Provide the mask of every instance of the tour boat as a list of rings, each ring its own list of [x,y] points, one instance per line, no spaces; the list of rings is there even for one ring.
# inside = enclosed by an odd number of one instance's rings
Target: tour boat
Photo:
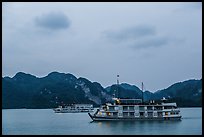
[[[154,101],[150,101],[149,103],[143,103],[141,99],[125,99],[113,98],[114,102],[115,101],[112,105],[112,103],[105,103],[107,104],[101,106],[94,114],[88,113],[88,114],[91,118],[93,121],[112,120],[179,120],[181,119],[180,110],[177,106],[176,103],[167,103],[163,102],[159,103],[155,103]],[[161,100],[165,101],[165,97]]]
[[[116,98],[114,97],[112,103],[107,103],[104,105],[102,105],[99,109],[98,108],[94,114],[88,113],[88,114],[91,118],[93,121],[112,120],[181,120],[180,109],[178,108],[176,103],[167,103],[165,98],[160,99],[162,101],[157,103],[153,100],[152,100],[148,102],[143,102],[143,82],[142,84],[142,99],[134,99]],[[119,86],[119,81],[117,78],[117,86]],[[119,75],[116,76],[119,77]]]

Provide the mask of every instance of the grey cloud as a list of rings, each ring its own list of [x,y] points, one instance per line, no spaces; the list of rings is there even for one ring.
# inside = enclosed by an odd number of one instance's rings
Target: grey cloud
[[[108,31],[104,32],[106,39],[107,37],[110,41],[117,42],[125,41],[133,39],[139,39],[139,38],[148,36],[155,35],[156,32],[154,27],[153,26],[141,25],[139,26],[137,26],[129,28],[124,29],[117,31]]]
[[[133,42],[135,43],[130,44],[130,47],[134,49],[143,49],[153,47],[160,47],[168,44],[169,40],[168,38],[164,37],[152,37],[154,38],[150,38],[143,40]]]
[[[156,31],[155,27],[148,25],[139,25],[141,26],[137,26],[124,29],[117,31],[111,31],[105,32],[105,37],[109,40],[114,43],[117,43],[117,45],[131,47],[129,48],[138,49],[143,49],[153,47],[160,47],[165,45],[168,44],[169,40],[169,38],[163,36],[159,36]]]
[[[58,12],[51,12],[53,13],[43,14],[42,15],[35,18],[35,24],[40,27],[49,29],[54,30],[65,29],[69,27],[71,22],[70,21],[66,15],[62,13]]]

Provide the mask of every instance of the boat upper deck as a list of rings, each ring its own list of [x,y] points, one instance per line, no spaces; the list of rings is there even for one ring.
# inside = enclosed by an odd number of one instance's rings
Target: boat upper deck
[[[142,102],[142,100],[140,99],[119,99],[115,98],[114,101],[115,99],[115,104],[116,104],[120,105],[118,104],[123,105],[130,105],[141,104]]]
[[[142,99],[127,99],[113,98],[114,102],[114,103],[110,105],[122,105],[126,106],[127,105],[129,106],[133,105],[146,106],[172,106],[177,107],[176,103],[172,103],[158,102],[157,103],[153,101],[147,102],[142,102]]]

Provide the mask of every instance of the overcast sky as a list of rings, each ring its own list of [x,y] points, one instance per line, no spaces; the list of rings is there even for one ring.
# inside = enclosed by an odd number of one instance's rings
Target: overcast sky
[[[3,76],[8,76],[12,77],[18,72],[25,72],[39,77],[43,77],[54,71],[65,73],[70,73],[77,77],[84,77],[93,82],[98,82],[104,87],[111,85],[116,83],[116,75],[120,74],[120,83],[124,82],[135,85],[141,88],[141,82],[144,82],[145,89],[153,92],[157,90],[166,88],[174,83],[190,79],[202,79],[202,2],[190,3],[171,3],[155,3],[148,2],[120,3],[79,3],[81,2],[73,3],[50,3],[10,3],[3,3],[2,23],[2,40],[2,62]]]

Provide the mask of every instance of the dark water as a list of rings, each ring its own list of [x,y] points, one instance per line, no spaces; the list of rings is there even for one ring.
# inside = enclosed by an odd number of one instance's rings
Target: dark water
[[[173,135],[202,135],[202,108],[181,108],[181,113],[183,117],[181,121],[117,121],[97,122],[93,122],[90,118],[87,113],[65,113],[61,114],[59,113],[55,113],[50,109],[10,109],[2,110],[2,135],[22,135],[26,134],[33,135],[78,135],[89,135],[93,134],[112,135],[166,135],[170,134]]]

